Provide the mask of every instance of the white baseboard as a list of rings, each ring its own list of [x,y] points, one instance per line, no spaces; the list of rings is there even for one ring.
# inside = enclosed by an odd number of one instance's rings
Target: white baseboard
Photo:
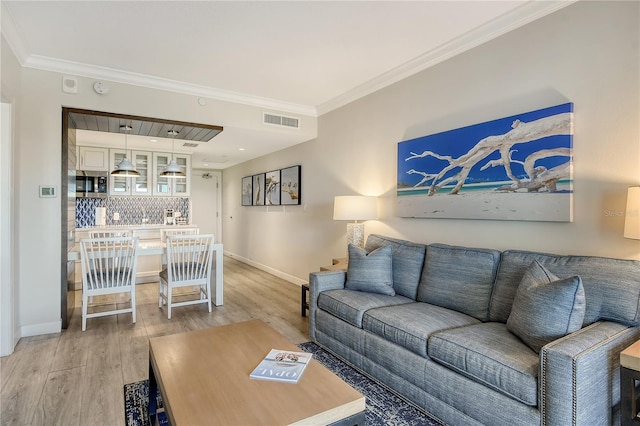
[[[61,324],[62,324],[61,320],[54,322],[37,324],[22,326],[20,328],[20,337],[26,337],[39,335],[56,333],[60,333],[62,329]]]
[[[227,251],[224,251],[224,255],[232,258],[247,264],[261,270],[269,273],[280,278],[285,280],[289,282],[300,286],[307,283],[307,281],[283,272],[262,264]]]

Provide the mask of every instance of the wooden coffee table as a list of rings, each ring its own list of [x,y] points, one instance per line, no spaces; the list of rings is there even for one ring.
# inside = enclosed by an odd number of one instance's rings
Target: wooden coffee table
[[[335,423],[364,424],[365,397],[315,360],[310,362],[297,384],[250,379],[249,374],[271,349],[301,350],[259,319],[245,322],[150,339],[149,395],[155,395],[156,389],[160,389],[164,408],[171,425],[251,425],[328,424]],[[149,409],[151,424],[155,424],[155,398],[151,397]]]

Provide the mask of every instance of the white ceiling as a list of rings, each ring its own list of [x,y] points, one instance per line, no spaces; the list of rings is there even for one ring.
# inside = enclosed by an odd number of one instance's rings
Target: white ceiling
[[[23,66],[192,94],[206,98],[221,99],[274,109],[285,113],[318,116],[568,5],[574,1],[188,1],[2,1],[2,32]],[[222,168],[304,141],[290,137],[277,144],[273,133],[226,126],[224,122],[215,122],[226,129],[214,141],[224,140],[224,144],[205,143],[198,155],[221,160],[208,168]]]

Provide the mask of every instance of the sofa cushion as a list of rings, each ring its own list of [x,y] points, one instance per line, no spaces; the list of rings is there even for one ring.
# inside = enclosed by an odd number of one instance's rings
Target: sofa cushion
[[[506,324],[491,322],[437,332],[430,337],[428,347],[428,354],[433,360],[454,370],[477,382],[500,392],[530,406],[536,406],[538,394],[537,382],[539,367],[539,356],[519,339],[507,330]]]
[[[389,245],[392,249],[392,262],[393,284],[394,290],[401,295],[415,300],[417,296],[418,287],[425,258],[426,246],[422,244],[418,244],[403,240],[386,237],[372,233],[367,239],[365,249],[369,252],[383,246]]]
[[[510,315],[507,322],[507,329],[516,335],[537,353],[548,343],[575,331],[579,330],[582,326],[585,310],[585,299],[583,287],[580,277],[576,276],[560,280],[535,260],[527,270],[518,288]]]
[[[368,253],[363,249],[352,244],[348,244],[349,259],[345,286],[347,289],[384,294],[391,296],[395,296],[395,291],[393,287],[392,264],[392,250],[390,246],[381,247]]]
[[[447,329],[480,323],[477,319],[456,311],[424,303],[417,302],[411,304],[382,307],[368,310],[363,316],[362,328],[388,340],[424,357],[427,356],[427,340],[433,333]]]
[[[362,319],[365,312],[370,309],[383,306],[402,304],[416,302],[412,300],[399,295],[391,296],[374,293],[365,292],[342,289],[336,290],[329,290],[321,292],[318,298],[318,308],[324,310],[338,318],[360,328],[362,327]]]
[[[450,246],[442,244],[432,244],[427,247],[426,258],[418,291],[418,300],[459,311],[483,321],[487,319],[492,288],[500,257],[500,252],[496,250]]]
[[[640,325],[640,261],[584,256],[566,256],[513,250],[503,252],[490,305],[490,321],[506,322],[511,311],[512,304],[520,282],[529,265],[535,260],[556,276],[565,277],[577,275],[581,278],[584,290],[586,303],[584,326],[600,320],[607,320],[634,326]]]

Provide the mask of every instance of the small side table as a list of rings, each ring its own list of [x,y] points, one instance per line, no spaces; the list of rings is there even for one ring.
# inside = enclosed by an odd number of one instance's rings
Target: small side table
[[[306,317],[306,312],[309,308],[309,302],[307,298],[307,294],[309,291],[309,285],[310,284],[306,283],[301,285],[301,315],[302,317]]]
[[[334,271],[347,270],[348,268],[348,262],[347,258],[336,258],[332,259],[332,265],[328,266],[324,266],[320,267],[320,271]]]
[[[322,266],[319,271],[334,271],[347,270],[348,266],[347,258],[333,258],[332,261],[332,265],[328,266]],[[306,313],[309,308],[309,302],[307,296],[308,291],[309,293],[309,285],[310,284],[306,283],[301,285],[301,316],[306,318]]]
[[[620,369],[621,425],[624,426],[640,425],[639,410],[640,412],[640,397],[636,391],[637,387],[635,382],[640,381],[640,340],[620,352]]]

